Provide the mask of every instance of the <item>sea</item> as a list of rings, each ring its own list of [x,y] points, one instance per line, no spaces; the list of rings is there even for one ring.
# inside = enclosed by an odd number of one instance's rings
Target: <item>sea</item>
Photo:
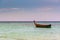
[[[37,22],[40,24],[51,24],[52,25],[51,28],[36,28],[33,22],[0,22],[0,40],[60,40],[60,22]]]

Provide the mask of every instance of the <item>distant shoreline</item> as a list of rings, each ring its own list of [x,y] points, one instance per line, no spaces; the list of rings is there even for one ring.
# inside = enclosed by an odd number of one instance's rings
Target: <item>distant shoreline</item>
[[[0,23],[33,23],[33,21],[0,21]],[[35,21],[38,23],[60,23],[60,21]]]

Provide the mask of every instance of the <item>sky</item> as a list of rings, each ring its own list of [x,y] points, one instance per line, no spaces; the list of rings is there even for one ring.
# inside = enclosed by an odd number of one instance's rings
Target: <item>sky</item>
[[[32,21],[34,20],[39,21],[60,21],[60,0],[0,0],[0,21]]]

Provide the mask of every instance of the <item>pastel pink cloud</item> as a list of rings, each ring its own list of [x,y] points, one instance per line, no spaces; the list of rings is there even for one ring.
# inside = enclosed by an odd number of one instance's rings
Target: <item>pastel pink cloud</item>
[[[31,21],[35,20],[42,21],[60,21],[60,12],[56,13],[58,12],[54,10],[60,10],[60,9],[51,7],[43,7],[41,8],[35,8],[31,10],[33,11],[29,10],[29,11],[24,9],[25,10],[20,10],[20,8],[9,8],[7,9],[8,8],[2,9],[0,9],[0,21]],[[8,11],[7,12],[1,12],[1,10],[3,11],[6,10],[4,11],[8,10]],[[12,13],[11,11],[10,10],[14,11]],[[8,13],[9,10],[10,11],[10,13],[9,11]],[[22,9],[24,8],[21,8]],[[17,10],[18,10],[18,11],[17,12]]]

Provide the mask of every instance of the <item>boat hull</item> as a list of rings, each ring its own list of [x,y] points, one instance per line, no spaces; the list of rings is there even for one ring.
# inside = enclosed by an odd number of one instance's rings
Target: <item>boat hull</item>
[[[51,28],[51,24],[47,25],[42,24],[38,24],[34,21],[36,20],[33,21],[36,27],[39,28]]]
[[[51,24],[47,25],[40,25],[42,24],[38,25],[40,24],[36,24],[34,25],[38,28],[51,28]]]

